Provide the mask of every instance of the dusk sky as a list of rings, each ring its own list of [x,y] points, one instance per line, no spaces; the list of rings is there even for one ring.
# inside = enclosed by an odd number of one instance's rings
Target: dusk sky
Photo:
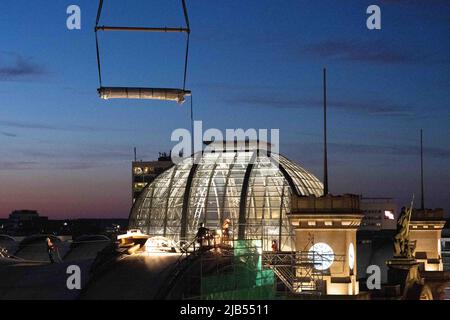
[[[450,207],[450,0],[341,0],[317,1],[231,0],[227,1],[187,0],[192,32],[191,37],[187,88],[193,91],[195,120],[203,120],[203,128],[280,128],[280,152],[322,179],[322,68],[326,65],[328,72],[329,133],[329,181],[331,194],[353,193],[371,197],[394,197],[400,206],[409,203],[414,192],[419,206],[420,192],[419,132],[423,127],[426,207]],[[170,141],[172,130],[179,128],[190,128],[189,104],[143,100],[100,100],[97,94],[98,82],[94,29],[98,1],[90,0],[1,0],[0,5],[0,105],[0,219],[16,209],[34,209],[51,218],[104,217],[128,217],[131,203],[131,166],[133,147],[137,147],[139,160],[155,160],[159,152],[170,151],[174,143]],[[119,86],[181,87],[182,83],[185,43],[185,34],[99,33],[104,85]],[[105,0],[101,24],[136,26],[182,26],[184,22],[180,0]],[[368,30],[366,8],[372,4],[381,6],[382,30]],[[66,8],[72,4],[79,5],[82,15],[81,30],[68,30]]]

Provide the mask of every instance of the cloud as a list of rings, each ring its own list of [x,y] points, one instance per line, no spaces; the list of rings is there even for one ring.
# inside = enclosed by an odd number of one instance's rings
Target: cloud
[[[3,126],[17,128],[28,129],[51,130],[61,130],[65,131],[80,130],[89,130],[93,129],[91,127],[81,126],[75,125],[74,127],[73,125],[67,126],[62,126],[50,124],[38,123],[34,122],[14,121],[4,120],[0,120],[0,125]]]
[[[420,153],[420,149],[418,146],[404,145],[373,145],[365,144],[343,143],[329,143],[330,150],[336,152],[340,152],[348,154],[353,154],[357,153],[362,154],[379,154],[401,156],[414,156],[418,157]],[[448,159],[450,156],[450,150],[448,149],[429,147],[424,147],[424,153],[427,157]]]
[[[323,100],[319,99],[302,96],[297,96],[298,88],[287,87],[272,85],[248,84],[215,83],[205,84],[201,83],[200,85],[204,86],[213,91],[227,103],[233,105],[255,107],[266,107],[278,109],[300,109],[323,108]],[[327,106],[336,110],[361,115],[384,117],[411,117],[418,116],[414,106],[392,102],[381,99],[370,99],[366,98],[359,100],[348,97],[344,99],[328,99]]]
[[[339,159],[347,159],[349,155],[391,156],[400,157],[415,157],[419,162],[420,151],[420,147],[415,145],[396,145],[382,144],[344,143],[340,142],[336,143],[329,142],[328,145],[329,152],[339,154],[343,154],[347,157],[341,158],[337,158],[338,161],[345,161]],[[317,143],[291,143],[286,145],[288,149],[293,151],[300,150],[302,158],[309,155],[321,156],[323,148],[322,142]],[[450,149],[431,147],[424,147],[424,157],[436,159],[450,159]],[[330,157],[330,159],[336,160],[336,157]]]
[[[415,53],[408,52],[403,48],[397,48],[381,41],[375,41],[337,40],[327,40],[318,43],[305,45],[300,48],[300,52],[311,55],[343,61],[358,62],[363,62],[375,64],[407,64],[419,62],[425,58]]]
[[[0,170],[17,170],[32,169],[39,163],[32,161],[0,161]]]
[[[52,169],[61,170],[85,170],[100,167],[101,165],[102,164],[97,164],[82,162],[68,162],[64,163],[56,163],[48,165],[48,168]]]
[[[379,100],[374,100],[367,102],[354,101],[350,100],[337,100],[333,99],[328,101],[327,106],[340,111],[369,116],[407,117],[411,117],[415,115],[414,109],[410,106],[402,105]],[[319,99],[315,99],[291,97],[287,97],[283,94],[278,93],[277,95],[268,93],[252,93],[250,94],[238,94],[231,98],[227,98],[228,102],[232,103],[257,107],[267,107],[283,109],[312,108],[318,108],[323,106],[323,101]]]
[[[0,132],[0,134],[1,134],[7,137],[17,137],[17,134],[12,133],[8,132]]]
[[[0,120],[0,126],[3,126],[12,128],[29,129],[44,130],[67,131],[77,131],[96,132],[106,130],[118,130],[113,128],[96,127],[80,125],[71,124],[63,125],[47,124],[45,123],[29,122],[10,120]]]
[[[35,161],[0,161],[0,170],[49,170],[47,169],[56,170],[84,170],[99,167],[101,166],[101,164],[97,164],[86,162],[66,162],[46,163]]]
[[[406,6],[413,5],[423,5],[428,7],[432,5],[435,5],[448,4],[448,0],[378,0],[378,4],[381,5],[388,5],[392,4],[397,5],[402,5]]]
[[[26,78],[30,78],[43,75],[47,73],[43,67],[32,62],[31,59],[23,57],[23,56],[17,53],[1,52],[0,67],[0,80],[13,80]]]
[[[20,155],[22,159],[38,161],[47,166],[47,165],[51,164],[50,168],[63,169],[87,169],[97,167],[101,167],[112,166],[129,162],[133,159],[133,155],[132,150],[128,147],[116,147],[112,146],[108,147],[100,146],[96,147],[92,147],[86,148],[65,148],[58,150],[47,150],[35,149],[30,150],[30,148],[17,150],[16,153]]]

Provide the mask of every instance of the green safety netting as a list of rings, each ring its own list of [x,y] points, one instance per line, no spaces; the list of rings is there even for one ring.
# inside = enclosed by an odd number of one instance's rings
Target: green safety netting
[[[201,283],[201,298],[207,300],[232,299],[230,300],[249,299],[275,299],[275,275],[271,269],[264,270],[262,267],[262,240],[239,240],[234,242],[234,253],[231,265],[215,274],[202,276]]]

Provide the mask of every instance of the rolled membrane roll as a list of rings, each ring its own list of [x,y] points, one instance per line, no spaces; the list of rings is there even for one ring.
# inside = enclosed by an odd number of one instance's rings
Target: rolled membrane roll
[[[185,100],[185,96],[191,96],[191,91],[179,89],[155,88],[147,88],[125,87],[102,87],[97,90],[101,99],[149,99],[156,100],[175,101],[181,105]]]

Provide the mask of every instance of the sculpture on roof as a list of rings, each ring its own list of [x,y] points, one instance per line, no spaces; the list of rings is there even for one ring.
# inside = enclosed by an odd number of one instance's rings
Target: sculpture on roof
[[[413,257],[413,253],[415,249],[415,242],[411,242],[409,236],[409,226],[411,218],[413,207],[414,195],[409,210],[404,207],[402,209],[399,217],[397,221],[397,232],[394,237],[394,257],[411,258]]]

